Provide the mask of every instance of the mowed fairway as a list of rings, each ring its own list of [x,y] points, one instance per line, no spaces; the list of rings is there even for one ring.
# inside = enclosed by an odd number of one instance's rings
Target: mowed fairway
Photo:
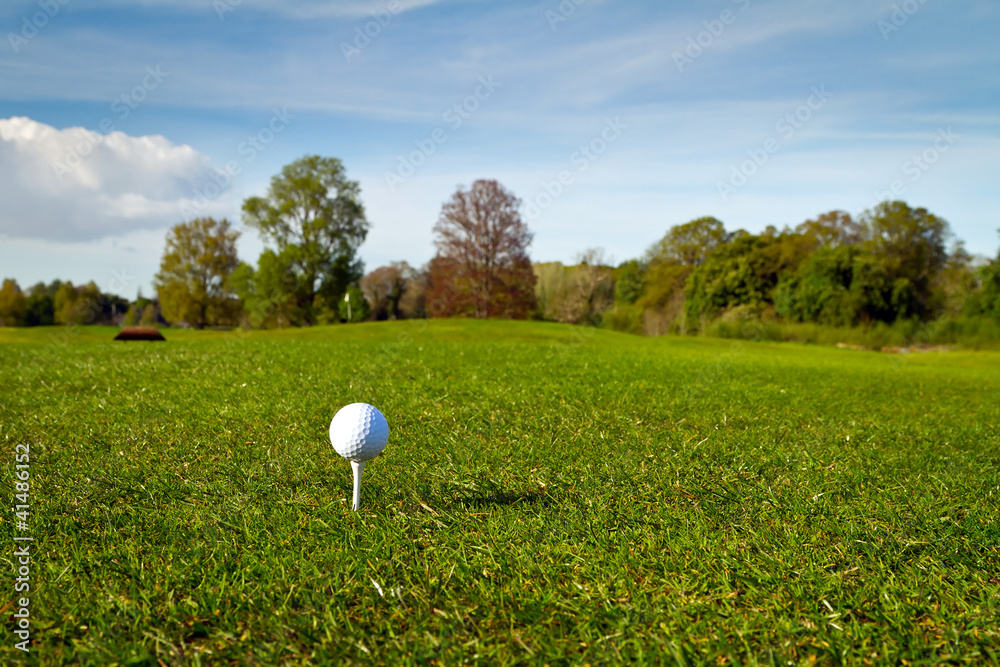
[[[2,538],[32,534],[32,664],[133,664],[717,664],[998,662],[1000,658],[1000,354],[963,352],[902,356],[802,346],[676,338],[650,339],[541,323],[437,321],[384,323],[244,334],[166,330],[167,343],[110,343],[114,329],[0,331],[0,441],[4,449],[4,495],[13,505],[15,444],[30,444],[31,510],[26,534],[4,513]],[[385,453],[366,467],[361,512],[350,512],[351,468],[330,447],[327,429],[336,409],[355,400],[375,404],[386,414],[392,432]],[[3,548],[8,600],[14,599],[12,546]],[[20,654],[8,629],[0,658],[7,665]]]

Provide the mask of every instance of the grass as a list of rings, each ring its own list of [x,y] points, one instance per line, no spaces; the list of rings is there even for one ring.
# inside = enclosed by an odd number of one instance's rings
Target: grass
[[[676,338],[646,339],[603,331],[539,323],[437,321],[383,323],[246,334],[166,330],[167,343],[110,343],[113,329],[0,330],[0,428],[7,498],[12,496],[15,444],[30,443],[33,651],[15,651],[10,633],[0,649],[0,663],[113,665],[260,664],[810,664],[997,664],[1000,659],[1000,400],[1000,353],[968,352],[904,356],[783,344]],[[328,444],[328,423],[340,405],[355,401],[375,403],[390,420],[390,442],[383,456],[366,467],[362,510],[350,512],[351,469]],[[8,512],[0,528],[7,545],[15,532]],[[10,573],[16,568],[9,547],[2,556]]]

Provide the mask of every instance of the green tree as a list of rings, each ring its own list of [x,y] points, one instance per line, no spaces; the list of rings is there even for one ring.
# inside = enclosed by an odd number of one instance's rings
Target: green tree
[[[980,300],[981,312],[1000,323],[1000,262],[995,262],[982,267],[978,271],[978,276],[982,284]]]
[[[284,266],[279,272],[283,279],[268,285],[265,291],[282,288],[285,304],[293,307],[285,309],[286,315],[295,317],[295,323],[314,324],[322,320],[324,310],[334,312],[348,285],[363,276],[362,264],[356,257],[357,249],[366,237],[369,227],[361,201],[359,183],[348,179],[341,160],[312,155],[304,157],[284,167],[281,174],[272,178],[267,197],[250,197],[243,204],[244,223],[258,230],[264,240],[274,244],[277,251],[269,261],[280,261]],[[254,277],[244,271],[242,278]]]
[[[57,324],[76,324],[80,323],[76,308],[77,292],[71,281],[67,281],[60,284],[54,296],[54,319]]]
[[[159,312],[160,308],[156,302],[150,302],[143,308],[139,323],[140,325],[147,326],[156,326],[159,321]]]
[[[907,281],[894,278],[883,258],[869,253],[862,253],[854,261],[850,293],[851,305],[859,321],[864,324],[880,321],[890,323],[909,314],[910,304],[904,301],[910,294]]]
[[[728,237],[723,223],[713,217],[702,217],[684,224],[678,225],[669,229],[662,239],[655,244],[647,251],[646,257],[647,263],[669,263],[692,267],[700,266],[714,249],[727,241]]]
[[[303,308],[299,306],[295,296],[296,280],[291,261],[270,249],[265,249],[260,255],[256,269],[248,264],[242,262],[234,272],[232,278],[233,289],[243,303],[245,323],[253,328],[270,327],[285,327],[301,323],[304,316]]]
[[[955,241],[945,264],[938,273],[932,285],[931,312],[953,318],[961,315],[969,299],[973,297],[980,284],[972,257],[966,250],[963,241]]]
[[[239,263],[236,247],[239,232],[232,229],[228,220],[217,221],[212,218],[199,218],[187,223],[177,224],[168,232],[164,254],[154,282],[163,317],[170,322],[185,322],[198,329],[211,325],[228,324],[235,321],[238,303],[234,300],[229,278]]]
[[[951,233],[947,222],[922,208],[912,208],[903,201],[886,201],[863,214],[861,219],[863,247],[878,261],[895,286],[893,290],[898,301],[897,317],[916,316],[926,319],[934,315],[933,286],[938,275],[945,267],[949,258],[947,246]]]
[[[136,309],[135,305],[133,303],[128,309],[125,314],[124,319],[124,326],[135,326],[138,322],[139,318]]]
[[[775,290],[774,299],[776,310],[779,315],[790,320],[816,322],[833,326],[850,326],[856,322],[857,316],[855,299],[851,293],[855,263],[862,251],[854,245],[828,245],[823,246],[803,262],[798,271],[782,274]]]
[[[616,305],[632,305],[641,297],[645,288],[645,267],[639,260],[634,259],[623,263],[618,267],[614,274],[615,282],[614,300]]]
[[[53,298],[49,293],[42,292],[40,293],[31,293],[26,300],[25,326],[44,326],[54,324],[54,305]]]
[[[998,251],[997,257],[977,270],[977,276],[981,284],[978,297],[977,312],[990,317],[1000,323],[1000,251]]]
[[[20,326],[24,324],[26,309],[26,299],[15,279],[5,279],[0,290],[0,326]]]
[[[93,324],[101,319],[104,309],[104,298],[96,284],[92,281],[80,287],[76,287],[69,281],[60,283],[53,300],[55,323],[71,325]]]
[[[341,319],[349,323],[362,322],[370,318],[371,312],[369,304],[362,291],[358,288],[350,285],[345,292],[345,297],[341,299],[338,307]]]
[[[636,303],[643,309],[656,314],[658,319],[668,324],[683,315],[684,293],[687,282],[692,273],[705,262],[712,253],[730,239],[722,222],[713,217],[702,217],[670,228],[663,237],[647,251],[645,258],[644,292]]]
[[[736,234],[731,241],[718,247],[692,272],[685,289],[686,298],[685,311],[690,321],[702,318],[714,318],[727,309],[743,306],[758,315],[774,304],[775,290],[782,276],[797,269],[810,254],[811,241],[801,234],[788,232],[778,233],[769,232],[760,235]]]
[[[47,295],[53,298],[63,282],[57,279],[47,285],[41,281],[30,287],[27,291],[27,296],[42,295]]]

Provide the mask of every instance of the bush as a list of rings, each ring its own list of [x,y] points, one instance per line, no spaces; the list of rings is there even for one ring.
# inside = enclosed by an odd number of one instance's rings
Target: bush
[[[633,334],[643,334],[643,309],[634,305],[625,305],[619,304],[606,311],[603,316],[603,328]]]
[[[829,345],[845,345],[877,350],[885,348],[917,348],[935,346],[956,346],[972,349],[1000,349],[1000,323],[985,317],[943,317],[930,322],[922,322],[915,318],[897,321],[893,323],[877,322],[869,326],[847,327],[835,327],[806,322],[792,322],[751,318],[739,319],[731,316],[708,323],[705,328],[705,335],[722,338]]]

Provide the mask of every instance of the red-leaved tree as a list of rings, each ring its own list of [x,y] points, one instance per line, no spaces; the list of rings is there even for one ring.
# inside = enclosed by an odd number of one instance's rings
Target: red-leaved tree
[[[438,254],[430,263],[426,298],[428,315],[440,317],[454,316],[495,317],[522,319],[529,317],[535,306],[535,278],[527,251],[533,237],[519,214],[520,200],[494,180],[476,180],[468,191],[460,187],[449,202],[445,203],[434,229]]]

